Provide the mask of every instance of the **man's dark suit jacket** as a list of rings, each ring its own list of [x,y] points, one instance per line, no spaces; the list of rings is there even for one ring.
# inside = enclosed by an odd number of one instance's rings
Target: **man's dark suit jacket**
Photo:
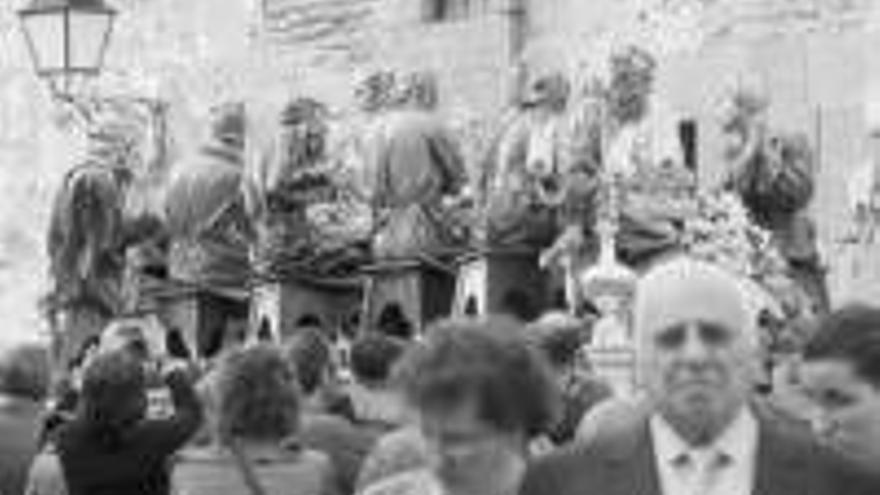
[[[647,419],[642,417],[628,428],[599,436],[591,443],[560,451],[535,461],[530,467],[524,479],[520,495],[677,495],[662,493]],[[759,434],[755,481],[752,495],[880,495],[880,485],[817,443],[804,430],[758,413]]]

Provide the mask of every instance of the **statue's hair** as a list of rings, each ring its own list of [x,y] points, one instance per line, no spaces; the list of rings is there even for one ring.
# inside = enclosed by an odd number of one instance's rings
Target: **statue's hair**
[[[51,214],[49,237],[47,243],[51,270],[56,288],[55,295],[64,298],[82,298],[94,297],[95,293],[87,294],[93,289],[97,278],[113,270],[108,264],[114,262],[115,251],[119,248],[123,210],[123,197],[118,178],[113,169],[91,162],[74,168],[67,176],[55,198]],[[92,301],[107,306],[108,301]],[[112,312],[114,308],[107,307],[103,309]]]

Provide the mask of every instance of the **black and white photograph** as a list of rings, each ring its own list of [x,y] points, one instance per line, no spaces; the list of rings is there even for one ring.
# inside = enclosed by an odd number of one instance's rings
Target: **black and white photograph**
[[[0,495],[880,495],[880,0],[0,0]]]

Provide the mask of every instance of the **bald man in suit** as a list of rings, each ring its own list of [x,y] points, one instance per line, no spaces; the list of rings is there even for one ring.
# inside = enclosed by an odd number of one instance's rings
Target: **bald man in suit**
[[[591,442],[537,460],[526,473],[520,495],[880,495],[880,484],[816,443],[804,429],[769,412],[754,399],[751,392],[758,368],[758,329],[751,322],[739,280],[715,265],[682,257],[653,268],[638,283],[634,312],[640,372],[644,378],[645,412],[620,428],[596,436]]]

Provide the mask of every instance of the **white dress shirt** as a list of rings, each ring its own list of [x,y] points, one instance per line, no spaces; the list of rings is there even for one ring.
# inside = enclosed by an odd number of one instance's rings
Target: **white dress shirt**
[[[743,407],[728,426],[712,444],[697,448],[690,445],[658,414],[654,414],[649,421],[661,491],[665,495],[751,495],[753,490],[758,439],[758,423],[748,407]],[[701,471],[701,466],[708,466],[706,471]]]

